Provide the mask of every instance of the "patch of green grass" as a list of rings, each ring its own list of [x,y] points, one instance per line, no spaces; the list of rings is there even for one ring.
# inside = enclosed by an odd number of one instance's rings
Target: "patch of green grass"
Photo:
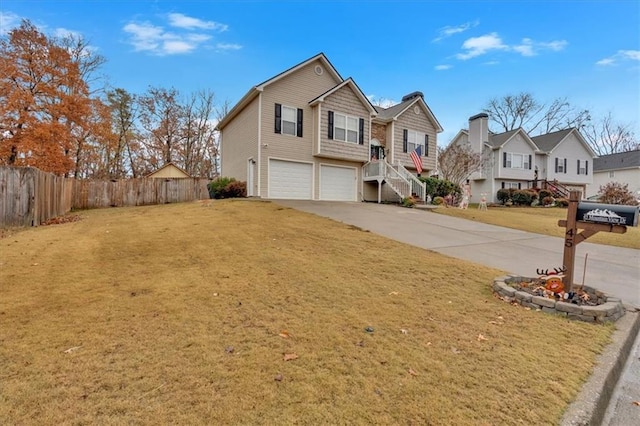
[[[567,219],[567,208],[523,207],[490,207],[485,211],[477,210],[477,204],[470,205],[468,209],[448,208],[443,207],[433,210],[437,213],[520,230],[557,237],[564,238],[564,228],[558,227],[558,220]],[[600,232],[588,238],[587,242],[630,248],[640,249],[640,227],[627,227],[627,232],[623,234]]]
[[[501,272],[398,243],[336,222],[269,203],[233,200],[98,210],[82,212],[82,221],[26,230],[0,239],[0,424],[58,423],[99,424],[459,424],[555,424],[590,372],[596,355],[608,343],[613,327],[577,322],[507,304],[491,295],[491,282]],[[284,354],[296,354],[298,358],[285,362]]]

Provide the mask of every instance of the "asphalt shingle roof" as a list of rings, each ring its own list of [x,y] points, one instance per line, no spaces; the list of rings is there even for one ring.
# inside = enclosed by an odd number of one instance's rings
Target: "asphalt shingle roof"
[[[613,170],[636,167],[640,167],[640,150],[639,150],[625,152],[601,156],[594,159],[593,167],[593,171]]]
[[[411,99],[392,106],[388,108],[384,108],[377,106],[375,107],[378,113],[378,118],[385,119],[389,119],[394,117],[402,111],[410,104],[415,101],[415,97]]]
[[[490,133],[489,136],[488,144],[495,148],[499,147],[502,145],[517,132],[521,129],[515,129],[510,131],[498,134]]]
[[[550,152],[574,129],[570,128],[562,130],[533,137],[531,139],[540,150],[544,152]]]

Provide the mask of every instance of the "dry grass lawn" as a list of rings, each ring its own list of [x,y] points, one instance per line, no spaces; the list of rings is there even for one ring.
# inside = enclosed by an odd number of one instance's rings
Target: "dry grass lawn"
[[[567,208],[555,208],[507,207],[491,207],[486,211],[479,211],[476,204],[470,205],[468,209],[450,208],[440,207],[432,211],[443,214],[511,228],[535,233],[564,238],[564,228],[557,226],[558,220],[567,218]],[[640,227],[632,227],[628,226],[626,234],[619,234],[600,232],[588,238],[586,242],[596,243],[629,248],[640,249]]]
[[[613,327],[576,322],[510,305],[491,296],[490,283],[500,272],[394,242],[349,226],[266,202],[248,201],[210,201],[147,207],[82,211],[82,221],[25,230],[0,240],[0,424],[430,424],[434,425],[555,424],[592,369],[596,355],[608,343]]]

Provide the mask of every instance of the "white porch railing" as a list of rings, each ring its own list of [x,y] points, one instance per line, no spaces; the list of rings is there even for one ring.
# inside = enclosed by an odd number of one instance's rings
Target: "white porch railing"
[[[363,167],[363,176],[369,180],[377,180],[379,186],[378,197],[380,199],[381,182],[386,182],[393,191],[399,196],[401,200],[417,192],[413,191],[414,182],[408,179],[394,167],[384,160],[376,160],[365,164]]]
[[[418,179],[417,177],[410,172],[402,165],[398,163],[397,169],[400,174],[411,184],[411,195],[415,194],[422,202],[426,201],[426,184]]]

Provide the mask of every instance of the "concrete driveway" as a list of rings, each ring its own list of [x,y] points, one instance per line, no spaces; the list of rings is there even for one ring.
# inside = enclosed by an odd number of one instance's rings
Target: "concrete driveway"
[[[546,236],[442,215],[427,211],[384,204],[285,200],[273,200],[279,204],[359,227],[392,239],[457,258],[499,269],[507,272],[525,276],[536,276],[536,268],[551,269],[562,265],[564,242],[562,238]],[[582,283],[585,253],[589,253],[584,283],[620,298],[627,304],[640,307],[640,250],[614,247],[584,242],[577,246],[574,283]]]

